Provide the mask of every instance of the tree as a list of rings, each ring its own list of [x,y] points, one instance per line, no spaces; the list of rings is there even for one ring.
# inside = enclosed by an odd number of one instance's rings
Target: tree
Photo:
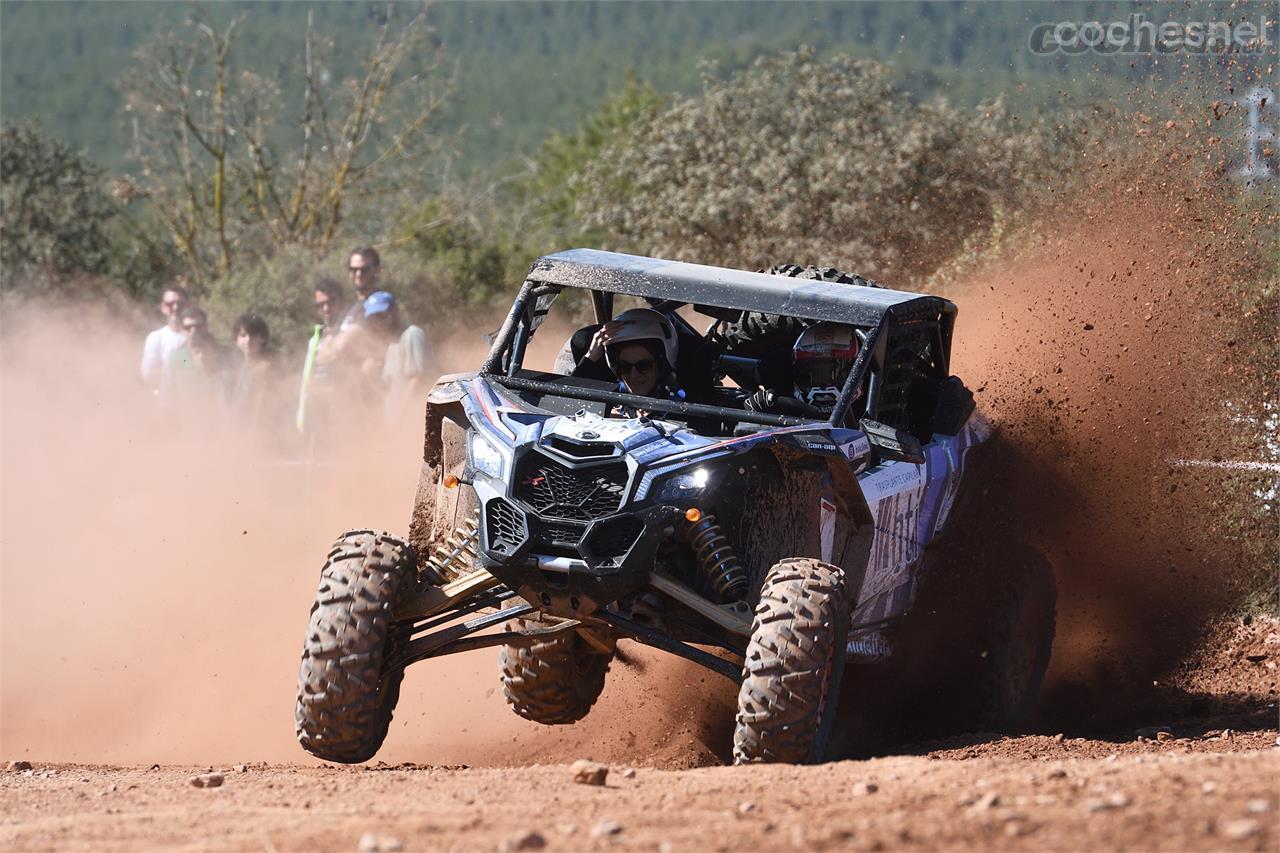
[[[37,269],[59,273],[107,273],[111,258],[109,222],[116,213],[104,190],[102,170],[33,124],[5,124],[0,132],[0,196],[3,215],[0,219],[0,247],[6,279]]]
[[[582,230],[575,217],[580,187],[572,179],[617,141],[627,138],[640,120],[657,111],[663,105],[663,99],[651,85],[641,82],[632,70],[626,73],[622,89],[609,94],[601,105],[589,114],[579,119],[577,129],[568,135],[555,132],[538,148],[523,186],[530,199],[532,208],[557,235]]]
[[[345,212],[363,196],[378,191],[378,177],[421,145],[425,129],[443,105],[448,82],[439,79],[436,49],[429,42],[425,6],[404,20],[390,3],[380,17],[374,41],[363,58],[360,76],[336,84],[332,70],[333,42],[317,37],[310,12],[301,55],[283,74],[270,75],[242,66],[234,48],[243,17],[219,27],[207,11],[194,11],[185,34],[166,33],[138,53],[138,66],[125,78],[126,109],[131,117],[137,159],[141,167],[134,193],[149,200],[188,266],[197,292],[213,279],[285,247],[306,247],[321,255],[340,235]],[[298,91],[296,102],[286,103],[285,91]]]
[[[685,260],[754,268],[782,262],[847,267],[864,274],[906,283],[924,276],[961,249],[967,236],[990,226],[996,208],[1012,199],[1035,169],[1047,163],[1039,131],[1020,130],[997,103],[962,112],[943,103],[917,104],[891,83],[889,67],[840,56],[821,62],[809,48],[757,60],[750,68],[722,81],[708,71],[700,96],[676,99],[667,109],[648,113],[572,179],[583,223],[613,237],[617,247]]]

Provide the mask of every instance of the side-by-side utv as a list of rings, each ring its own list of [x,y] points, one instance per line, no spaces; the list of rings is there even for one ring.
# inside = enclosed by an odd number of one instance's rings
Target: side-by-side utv
[[[328,761],[359,762],[372,758],[385,740],[405,667],[440,655],[497,646],[504,696],[518,715],[548,725],[582,719],[600,696],[619,639],[640,643],[686,658],[740,685],[733,750],[735,762],[822,761],[841,718],[840,685],[846,661],[893,655],[892,629],[910,616],[925,574],[927,549],[948,522],[970,453],[990,433],[962,382],[949,372],[956,307],[944,298],[891,290],[833,271],[789,267],[758,273],[580,249],[544,256],[533,265],[478,372],[441,377],[428,398],[421,475],[407,541],[371,529],[346,532],[329,553],[308,622],[297,693],[296,732],[305,750]],[[1020,558],[971,582],[993,603],[970,635],[940,638],[938,653],[966,650],[983,726],[1012,727],[1033,704],[1049,659],[1056,598],[1051,570],[1030,551]],[[674,324],[682,352],[709,378],[699,394],[639,397],[615,382],[526,368],[526,354],[555,301],[576,291],[571,303],[603,324],[623,302],[651,307]],[[857,356],[829,412],[797,402],[771,411],[748,405],[768,361],[774,374],[791,353],[736,352],[716,330],[746,317],[783,318],[801,327],[823,322],[853,329]],[[704,332],[692,325],[699,314],[713,321]]]

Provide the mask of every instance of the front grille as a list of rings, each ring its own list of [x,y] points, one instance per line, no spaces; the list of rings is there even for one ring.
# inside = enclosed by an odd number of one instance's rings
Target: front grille
[[[582,544],[581,549],[590,564],[600,568],[615,568],[621,565],[623,560],[644,530],[644,523],[634,516],[624,516],[595,525],[589,537]]]
[[[545,522],[537,525],[536,532],[534,537],[536,541],[549,545],[559,545],[576,546],[581,538],[585,529],[583,525],[566,524],[551,522]]]
[[[524,457],[518,467],[515,496],[542,517],[575,521],[589,521],[612,514],[620,508],[625,493],[628,477],[626,465],[621,463],[572,469],[540,453],[532,452]]]
[[[486,505],[486,529],[488,541],[491,550],[501,553],[513,554],[527,538],[527,531],[523,513],[509,502],[501,498],[495,498]]]

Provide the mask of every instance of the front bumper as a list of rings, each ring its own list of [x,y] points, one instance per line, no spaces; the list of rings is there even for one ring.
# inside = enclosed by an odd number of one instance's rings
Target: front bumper
[[[494,494],[482,501],[480,565],[536,607],[553,614],[568,617],[586,615],[600,607],[646,587],[659,543],[673,532],[680,510],[669,506],[652,506],[613,514],[582,525],[541,517],[508,497]]]

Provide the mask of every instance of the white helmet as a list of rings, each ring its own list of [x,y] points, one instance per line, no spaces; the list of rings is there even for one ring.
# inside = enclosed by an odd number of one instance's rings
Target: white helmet
[[[616,353],[621,344],[646,340],[655,340],[661,344],[666,361],[667,370],[674,370],[678,352],[677,336],[673,324],[658,311],[648,308],[634,308],[626,311],[616,317],[613,322],[620,324],[618,332],[611,336],[606,351],[606,360],[610,368],[617,372],[615,361]]]
[[[793,348],[795,378],[798,397],[813,406],[826,412],[832,411],[858,354],[859,342],[852,326],[823,322],[807,328],[798,338]],[[861,394],[860,388],[855,391],[855,398]]]

